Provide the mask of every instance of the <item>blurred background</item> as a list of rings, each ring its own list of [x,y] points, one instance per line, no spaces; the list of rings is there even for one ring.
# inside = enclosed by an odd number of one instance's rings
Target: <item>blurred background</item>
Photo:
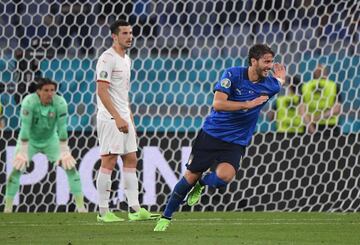
[[[82,160],[96,144],[95,64],[100,54],[111,46],[112,42],[108,25],[121,17],[133,25],[134,43],[129,53],[132,60],[131,105],[138,131],[140,147],[140,163],[139,170],[143,170],[144,147],[157,146],[176,177],[180,176],[182,169],[181,147],[188,147],[210,110],[213,96],[212,89],[226,67],[247,65],[248,50],[254,43],[266,43],[276,52],[275,61],[286,64],[288,73],[287,84],[280,95],[285,95],[289,85],[294,85],[301,96],[301,85],[313,79],[314,70],[321,64],[328,69],[327,79],[336,83],[341,104],[341,113],[338,118],[339,134],[320,132],[314,134],[277,132],[276,116],[269,116],[269,112],[276,111],[276,97],[271,100],[259,119],[254,140],[243,163],[242,168],[233,184],[228,187],[233,193],[229,196],[216,195],[203,200],[200,210],[236,210],[240,209],[259,210],[327,210],[331,209],[348,210],[358,209],[360,192],[358,188],[359,166],[360,98],[360,4],[357,0],[343,1],[338,0],[250,1],[156,1],[146,0],[122,1],[102,0],[72,1],[2,0],[0,4],[0,79],[1,143],[0,182],[5,183],[8,160],[7,147],[14,146],[20,124],[19,119],[20,104],[24,96],[34,91],[34,78],[42,76],[54,79],[59,85],[58,93],[64,96],[69,105],[69,124],[70,142],[73,152],[81,164],[87,164]],[[156,170],[156,197],[147,204],[156,211],[163,207],[165,195],[171,188],[173,182],[164,180],[164,174]],[[53,197],[44,207],[26,205],[37,196],[20,193],[20,199],[26,203],[17,210],[27,211],[74,210],[68,202],[52,206]],[[124,204],[121,198],[115,199],[121,194],[115,194],[114,206],[121,209]],[[51,182],[57,177],[41,179],[38,189],[42,189],[44,183]],[[88,204],[95,209],[97,205],[89,199]],[[51,184],[47,196],[55,192]],[[340,201],[340,203],[328,206],[329,201]],[[327,189],[329,183],[335,190]],[[141,188],[146,193],[146,185]],[[220,204],[226,200],[226,205]]]

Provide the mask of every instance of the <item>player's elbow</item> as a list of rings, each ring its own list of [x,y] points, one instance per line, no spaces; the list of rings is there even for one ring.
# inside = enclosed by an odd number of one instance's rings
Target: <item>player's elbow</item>
[[[222,106],[223,108],[222,102],[218,100],[214,100],[213,105],[212,105],[214,110],[217,111],[219,111],[223,110]]]

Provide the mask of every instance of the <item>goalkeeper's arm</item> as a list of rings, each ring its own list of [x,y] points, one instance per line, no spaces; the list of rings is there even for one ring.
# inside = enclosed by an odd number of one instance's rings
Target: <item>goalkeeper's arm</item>
[[[60,141],[60,161],[62,166],[65,170],[69,170],[75,167],[76,163],[76,160],[72,157],[69,146],[68,145],[67,141]]]
[[[57,107],[57,128],[60,141],[60,160],[62,167],[66,170],[68,170],[74,168],[76,163],[75,159],[72,156],[69,148],[68,145],[67,138],[68,140],[67,125],[67,121],[68,113],[67,104],[65,100],[61,97]]]
[[[14,161],[13,160],[13,165],[16,170],[20,170],[20,171],[24,170],[26,166],[29,161],[28,156],[28,146],[29,136],[32,125],[32,121],[33,115],[31,102],[29,99],[29,97],[25,97],[21,105],[20,119],[21,121],[21,127],[18,139],[18,146]]]

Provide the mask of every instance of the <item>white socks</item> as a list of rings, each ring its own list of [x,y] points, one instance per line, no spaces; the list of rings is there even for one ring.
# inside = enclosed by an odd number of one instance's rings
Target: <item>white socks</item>
[[[136,173],[136,168],[123,168],[123,175],[122,180],[123,184],[124,192],[127,198],[128,204],[128,206],[132,208],[135,212],[140,210],[140,206],[138,198],[139,193],[138,180]]]
[[[136,212],[140,210],[140,206],[138,198],[139,194],[138,179],[136,173],[136,168],[123,168],[123,172],[122,181],[125,194],[128,202],[128,206]],[[109,206],[111,187],[111,170],[101,167],[98,173],[96,183],[98,195],[98,202],[100,215],[104,215],[105,213],[109,211]]]
[[[98,199],[99,209],[100,215],[104,215],[105,213],[109,211],[109,203],[111,188],[111,170],[104,168],[101,167],[98,174],[96,182],[98,195],[99,201]]]

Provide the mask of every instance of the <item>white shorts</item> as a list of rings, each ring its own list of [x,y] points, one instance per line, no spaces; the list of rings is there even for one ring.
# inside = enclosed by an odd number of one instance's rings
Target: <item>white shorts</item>
[[[129,131],[127,134],[120,132],[116,125],[115,120],[101,120],[97,119],[97,132],[99,141],[100,151],[100,155],[117,154],[122,155],[133,152],[137,152],[137,144],[136,139],[137,141],[136,133],[133,124],[129,122]]]

